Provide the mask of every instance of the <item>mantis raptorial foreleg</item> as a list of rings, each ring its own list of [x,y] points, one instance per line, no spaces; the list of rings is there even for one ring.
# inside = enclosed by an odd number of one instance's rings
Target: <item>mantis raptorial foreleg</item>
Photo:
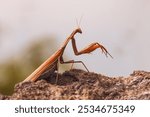
[[[108,54],[111,58],[113,58],[109,53],[105,47],[98,43],[97,42],[93,43],[92,43],[86,47],[79,51],[77,50],[76,43],[75,39],[74,38],[70,41],[72,41],[72,45],[75,55],[87,54],[92,52],[93,51],[98,48],[100,48],[102,51],[106,56],[106,58]]]

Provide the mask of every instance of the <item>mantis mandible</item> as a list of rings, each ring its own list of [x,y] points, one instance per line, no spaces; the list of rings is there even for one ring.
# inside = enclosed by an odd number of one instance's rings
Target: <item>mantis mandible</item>
[[[33,81],[33,82],[37,80],[41,74],[42,74],[48,70],[49,69],[53,70],[53,72],[57,71],[58,69],[58,67],[53,67],[56,66],[57,66],[58,62],[60,62],[62,64],[72,63],[72,65],[75,63],[79,63],[83,64],[83,66],[87,69],[85,70],[89,71],[85,65],[82,61],[73,61],[75,60],[65,61],[63,59],[63,54],[66,47],[69,41],[71,40],[73,49],[75,55],[87,54],[93,51],[98,48],[100,48],[102,51],[106,56],[106,58],[108,54],[111,58],[113,58],[109,53],[106,48],[102,45],[96,42],[95,43],[91,43],[91,44],[84,48],[80,51],[77,50],[75,38],[74,36],[78,33],[82,34],[82,31],[80,27],[79,27],[74,30],[73,31],[66,39],[60,48],[61,49],[59,49],[51,56],[36,69],[32,74],[27,77],[24,81]]]

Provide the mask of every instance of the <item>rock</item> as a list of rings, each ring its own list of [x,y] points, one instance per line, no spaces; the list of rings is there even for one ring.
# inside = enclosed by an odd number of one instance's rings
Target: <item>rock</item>
[[[88,72],[82,71],[84,70],[72,69],[74,70],[67,71],[62,74],[59,74],[59,78],[57,84],[55,83],[56,81],[56,73],[52,73],[48,75],[42,76],[38,81],[34,82],[23,82],[15,85],[14,92],[11,96],[6,96],[0,95],[0,99],[19,100],[27,100],[25,99],[34,100],[81,100],[85,99],[92,100],[144,100],[149,100],[150,98],[150,72],[142,71],[134,71],[130,76],[126,77],[109,77],[99,74]]]

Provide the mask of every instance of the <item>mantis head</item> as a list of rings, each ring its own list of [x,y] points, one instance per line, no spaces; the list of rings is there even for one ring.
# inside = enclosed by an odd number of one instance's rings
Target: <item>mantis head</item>
[[[81,28],[77,28],[75,32],[78,33],[82,34],[82,32]]]

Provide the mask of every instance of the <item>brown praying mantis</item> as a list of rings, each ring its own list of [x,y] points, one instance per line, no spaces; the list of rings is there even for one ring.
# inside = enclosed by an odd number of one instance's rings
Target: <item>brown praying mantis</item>
[[[41,75],[49,69],[50,70],[53,72],[58,71],[58,67],[57,66],[59,61],[61,64],[65,64],[72,63],[72,67],[74,63],[79,63],[83,64],[83,65],[87,71],[89,71],[85,65],[82,61],[73,61],[75,60],[65,61],[63,59],[63,54],[66,47],[69,41],[71,40],[73,49],[75,55],[79,55],[91,53],[93,51],[98,48],[100,48],[102,51],[106,56],[107,58],[108,54],[111,58],[113,58],[109,53],[106,48],[102,45],[96,42],[95,43],[91,43],[91,44],[84,48],[80,51],[77,50],[75,38],[74,36],[78,33],[82,34],[82,31],[80,27],[79,27],[74,30],[73,31],[70,35],[71,36],[68,36],[60,48],[61,49],[59,49],[51,56],[36,69],[32,74],[27,77],[24,81],[34,81],[32,82],[36,81],[39,77]],[[56,81],[57,83],[57,78]]]

